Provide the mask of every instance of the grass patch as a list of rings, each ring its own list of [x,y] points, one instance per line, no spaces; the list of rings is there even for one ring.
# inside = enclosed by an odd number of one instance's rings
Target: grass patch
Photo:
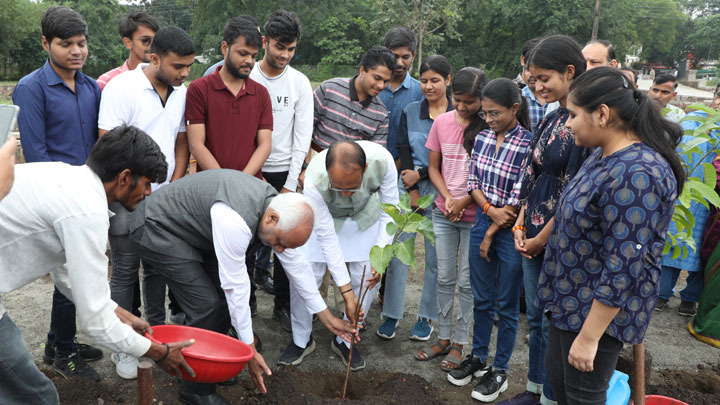
[[[0,95],[0,104],[13,104],[12,99],[10,95]]]
[[[0,87],[9,86],[15,86],[17,83],[17,81],[0,81]]]

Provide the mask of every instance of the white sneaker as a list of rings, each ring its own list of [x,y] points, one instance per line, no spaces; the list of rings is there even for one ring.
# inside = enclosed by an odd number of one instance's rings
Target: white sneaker
[[[111,356],[111,360],[116,366],[116,372],[121,378],[131,380],[137,378],[137,373],[138,359],[130,354],[124,353],[113,353]]]

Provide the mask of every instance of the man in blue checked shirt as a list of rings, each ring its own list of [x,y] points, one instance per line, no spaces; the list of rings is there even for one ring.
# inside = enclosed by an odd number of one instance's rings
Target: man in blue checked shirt
[[[80,72],[88,56],[87,39],[87,25],[82,16],[68,7],[53,6],[47,10],[42,19],[42,46],[49,55],[45,65],[19,80],[12,96],[13,102],[20,107],[18,122],[23,153],[27,162],[42,162],[59,161],[79,166],[84,164],[97,139],[97,123],[100,98],[100,89],[95,80]],[[78,376],[99,381],[100,375],[84,362],[100,359],[103,354],[100,350],[88,345],[78,344],[74,341],[76,330],[75,318],[76,312],[75,305],[56,288],[53,295],[50,329],[43,359],[48,364],[53,364],[53,370],[66,378]]]

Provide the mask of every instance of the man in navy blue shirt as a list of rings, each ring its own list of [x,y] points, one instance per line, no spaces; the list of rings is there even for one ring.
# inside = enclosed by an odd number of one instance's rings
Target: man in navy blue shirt
[[[87,25],[82,16],[67,7],[53,6],[47,10],[42,19],[42,45],[49,57],[44,66],[19,80],[12,96],[13,102],[20,107],[18,122],[23,153],[27,162],[42,162],[59,161],[74,165],[84,165],[97,138],[97,123],[100,98],[100,90],[95,80],[80,72],[87,58]],[[54,371],[66,378],[79,376],[99,381],[100,375],[84,361],[101,359],[102,351],[93,347],[75,343],[75,305],[59,291],[54,290],[50,329],[45,349],[44,362],[53,364]]]

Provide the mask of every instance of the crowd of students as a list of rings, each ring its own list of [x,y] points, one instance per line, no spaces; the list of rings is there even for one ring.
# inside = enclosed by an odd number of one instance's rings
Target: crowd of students
[[[382,43],[364,53],[356,77],[327,79],[313,92],[308,78],[290,66],[301,35],[297,15],[282,10],[272,14],[262,30],[250,15],[231,18],[223,30],[222,59],[187,88],[183,84],[195,59],[196,48],[187,33],[176,27],[161,28],[146,12],[133,12],[120,21],[120,33],[130,55],[126,63],[94,80],[80,72],[87,57],[87,26],[79,14],[65,7],[51,7],[42,18],[43,46],[49,55],[45,66],[21,79],[13,94],[13,102],[21,107],[18,124],[26,162],[59,161],[74,165],[84,165],[96,141],[118,127],[133,126],[150,135],[167,160],[166,172],[149,179],[145,195],[175,184],[189,172],[196,184],[203,177],[193,173],[224,169],[239,170],[267,182],[280,194],[307,189],[335,222],[336,239],[328,239],[330,220],[310,236],[305,254],[319,286],[327,265],[347,308],[355,307],[363,264],[368,262],[363,242],[386,243],[384,215],[369,205],[397,201],[397,193],[408,193],[413,207],[421,196],[435,195],[434,204],[421,214],[432,220],[436,240],[425,240],[425,270],[418,314],[408,338],[423,342],[437,340],[413,353],[419,362],[438,358],[450,384],[465,386],[478,376],[471,398],[493,402],[508,388],[508,370],[519,327],[520,301],[524,293],[529,332],[527,391],[502,404],[603,404],[608,383],[623,344],[642,343],[653,311],[665,309],[681,269],[691,272],[678,313],[694,316],[703,286],[700,256],[677,260],[661,255],[675,205],[687,174],[675,150],[682,138],[682,110],[670,105],[678,80],[666,74],[657,76],[648,96],[637,89],[637,71],[618,69],[611,43],[593,40],[583,48],[572,38],[558,34],[529,40],[522,49],[520,82],[502,78],[491,80],[477,67],[454,69],[443,55],[424,57],[416,80],[411,73],[417,42],[411,30],[401,27],[390,29]],[[119,200],[110,204],[109,240],[112,254],[111,296],[122,309],[140,316],[141,288],[146,318],[151,326],[166,323],[166,283],[170,288],[170,321],[192,325],[217,316],[215,307],[206,308],[166,269],[168,258],[184,258],[182,250],[133,241],[138,216]],[[241,252],[249,277],[275,295],[273,316],[293,337],[278,363],[296,366],[316,349],[310,327],[312,311],[297,280],[297,262],[272,258],[271,247]],[[63,377],[101,378],[86,362],[102,358],[101,350],[75,342],[75,309],[71,300],[56,288],[44,359]],[[259,338],[248,333],[243,298],[251,315],[257,314],[254,282],[239,295],[230,286],[244,282],[205,256],[189,259],[215,263],[204,268],[226,299],[226,321],[210,328],[225,332],[232,323],[236,336],[259,348]],[[393,339],[404,312],[407,266],[393,258],[379,293],[383,316],[376,333],[382,339]],[[183,403],[225,403],[212,387],[184,385]],[[334,175],[337,153],[357,156],[359,182]],[[119,377],[136,378],[137,354],[112,353]],[[341,325],[323,314],[323,322],[339,336],[331,346],[345,364],[350,360],[348,345],[342,345]],[[699,203],[693,208],[698,245],[710,212]],[[172,198],[167,190],[140,207],[155,207],[162,216],[158,198]],[[364,369],[365,361],[355,346],[351,369]],[[494,354],[489,351],[493,323],[498,329]],[[256,377],[266,369],[261,356],[253,371]],[[362,311],[368,313],[376,288],[372,289]],[[707,303],[703,314],[710,314],[717,304]],[[700,321],[695,330],[700,336],[707,327]],[[319,152],[326,164],[322,168],[314,158]],[[372,269],[371,287],[380,280]],[[265,52],[261,61],[255,61],[261,47]],[[286,248],[273,245],[277,256]],[[704,157],[714,163],[715,153]]]

